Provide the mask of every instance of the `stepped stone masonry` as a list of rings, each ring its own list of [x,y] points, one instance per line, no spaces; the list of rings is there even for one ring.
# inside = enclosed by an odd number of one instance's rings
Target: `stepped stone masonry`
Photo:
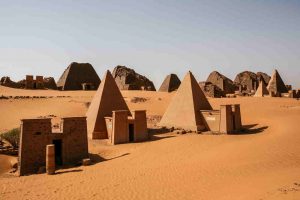
[[[37,173],[40,167],[46,166],[46,146],[53,143],[55,150],[55,164],[58,165],[76,164],[85,158],[89,158],[88,151],[87,131],[86,118],[84,117],[69,117],[65,118],[62,118],[61,125],[59,130],[52,130],[51,118],[41,119],[25,119],[21,120],[21,129],[19,151],[19,155],[18,172],[20,176],[24,175]]]

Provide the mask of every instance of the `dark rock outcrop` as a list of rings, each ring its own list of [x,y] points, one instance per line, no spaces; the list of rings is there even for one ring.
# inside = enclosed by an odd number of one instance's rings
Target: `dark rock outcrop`
[[[112,74],[120,90],[145,90],[154,91],[156,90],[154,85],[152,81],[151,81],[147,78],[137,73],[132,69],[128,68],[125,66],[116,66],[114,69]]]
[[[99,77],[91,64],[87,63],[80,63],[72,62],[64,72],[57,83],[57,85],[58,89],[63,90],[82,90],[83,88],[82,84],[88,84],[91,86],[90,90],[95,90],[99,87],[100,83],[101,82]]]

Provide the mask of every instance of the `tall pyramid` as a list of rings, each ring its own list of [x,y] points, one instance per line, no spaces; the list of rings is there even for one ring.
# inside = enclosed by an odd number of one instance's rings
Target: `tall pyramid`
[[[177,75],[175,74],[171,74],[167,76],[164,80],[162,84],[159,89],[160,92],[171,92],[175,90],[177,90],[181,83],[181,82]]]
[[[269,95],[269,92],[266,87],[265,81],[262,79],[261,78],[259,85],[255,94],[254,97],[263,97]]]
[[[271,80],[270,80],[268,85],[267,88],[269,92],[269,93],[273,93],[277,96],[280,96],[281,93],[287,93],[288,91],[282,79],[277,70],[275,70],[272,75]]]
[[[160,122],[160,126],[164,126],[170,128],[172,127],[177,128],[194,131],[200,131],[205,129],[205,125],[204,125],[202,116],[201,115],[200,110],[212,110],[212,108],[193,75],[191,72],[188,72],[184,78],[179,88],[170,103]]]
[[[96,93],[93,98],[86,115],[87,115],[87,119],[88,133],[90,138],[95,139],[107,139],[108,137],[105,120],[104,117],[112,117],[112,111],[119,110],[129,110],[129,109],[113,77],[108,69]]]

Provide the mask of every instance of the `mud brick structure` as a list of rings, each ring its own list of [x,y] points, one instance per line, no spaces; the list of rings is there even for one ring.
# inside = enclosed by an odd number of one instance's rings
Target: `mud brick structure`
[[[240,108],[240,105],[236,104],[232,104],[234,105],[222,105],[220,106],[220,110],[202,110],[200,111],[204,119],[206,127],[206,130],[210,131],[214,133],[219,133],[228,134],[235,133],[240,131],[242,127]]]
[[[66,118],[62,118],[61,124],[59,130],[52,130],[51,118],[35,119],[25,119],[21,120],[21,130],[19,152],[19,156],[18,171],[20,176],[30,174],[37,173],[40,167],[46,166],[46,146],[53,143],[55,147],[55,162],[57,166],[72,164],[76,164],[85,158],[88,158],[87,126],[85,117],[68,117]]]
[[[87,63],[80,63],[72,62],[63,73],[57,83],[57,86],[59,90],[81,90],[83,89],[82,84],[86,83],[87,84],[94,86],[89,88],[92,89],[96,90],[101,82],[99,77],[91,64]]]
[[[125,66],[116,66],[113,71],[112,75],[115,80],[117,85],[120,90],[143,90],[156,91],[155,87],[152,81],[151,82],[148,78],[137,73],[132,69],[129,68]]]
[[[109,143],[114,145],[117,144],[132,142],[137,142],[144,141],[148,139],[147,124],[146,115],[146,111],[142,110],[138,111],[133,111],[131,116],[127,115],[130,113],[126,110],[121,110],[117,111],[113,111],[113,113],[112,117],[105,117],[105,119],[108,135]]]
[[[164,80],[162,84],[159,89],[160,92],[170,92],[174,91],[178,89],[181,83],[181,82],[177,75],[175,74],[171,74],[167,76]]]
[[[35,78],[31,75],[26,75],[25,84],[25,89],[44,89],[44,81],[43,76],[36,76],[36,79],[33,79]]]

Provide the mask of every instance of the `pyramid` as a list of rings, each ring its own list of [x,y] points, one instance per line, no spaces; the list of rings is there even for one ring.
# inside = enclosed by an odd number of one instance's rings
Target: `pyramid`
[[[288,91],[282,79],[277,70],[275,70],[272,75],[271,80],[270,80],[268,85],[267,88],[269,92],[269,93],[273,93],[277,96],[280,96],[281,93],[287,93]]]
[[[112,111],[119,110],[129,110],[127,105],[110,71],[107,71],[96,93],[93,98],[86,115],[87,115],[87,119],[88,133],[90,138],[95,139],[107,139],[108,137],[105,120],[104,117],[112,117]]]
[[[259,85],[259,87],[258,87],[256,92],[254,96],[255,97],[263,97],[267,95],[269,95],[269,93],[266,87],[266,85],[263,79],[261,79]]]
[[[159,89],[160,92],[171,92],[175,90],[177,90],[181,83],[181,82],[177,75],[175,74],[171,74],[167,76],[164,80],[162,84]]]
[[[101,82],[99,77],[91,64],[87,63],[80,63],[72,62],[68,67],[63,73],[57,83],[57,87],[62,90],[82,90],[82,84],[84,83],[88,83],[92,84],[96,90]]]
[[[184,78],[179,88],[170,103],[159,124],[160,126],[164,126],[168,128],[172,127],[182,129],[194,131],[200,131],[205,129],[205,125],[204,125],[202,116],[201,115],[200,110],[212,110],[212,108],[193,75],[190,71]]]

